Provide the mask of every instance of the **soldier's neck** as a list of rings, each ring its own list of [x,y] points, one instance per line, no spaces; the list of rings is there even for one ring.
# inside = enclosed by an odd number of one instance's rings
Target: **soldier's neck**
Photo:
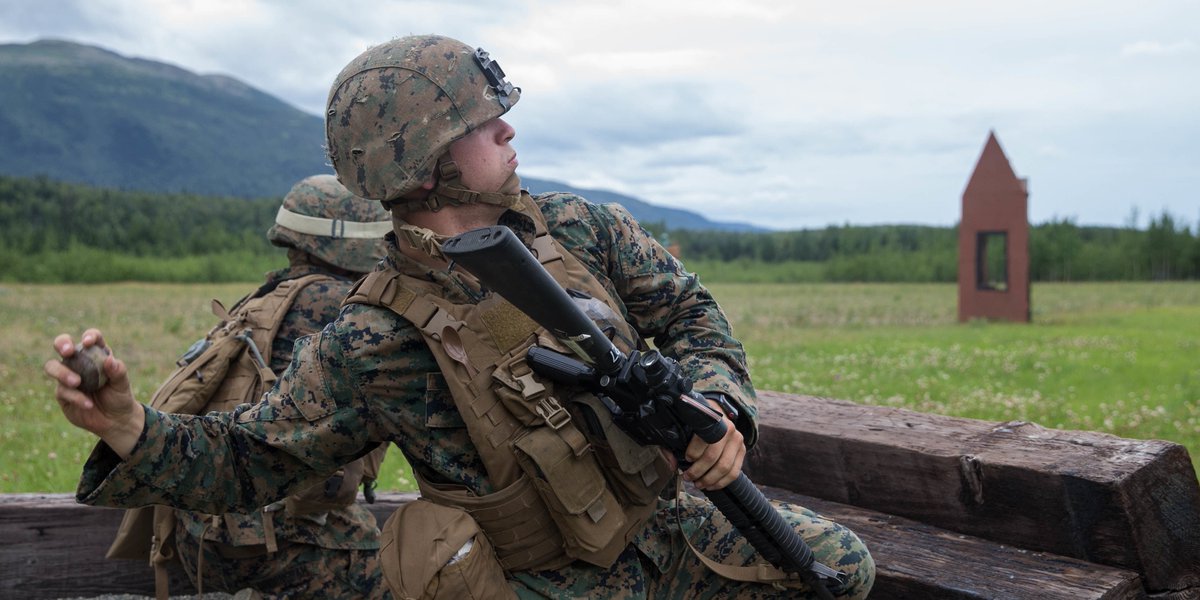
[[[491,205],[475,204],[463,206],[449,206],[435,212],[427,211],[420,211],[408,213],[403,216],[403,220],[412,225],[428,229],[439,235],[454,236],[474,229],[496,225],[500,217],[506,209]]]
[[[445,269],[449,263],[437,252],[431,252],[429,240],[420,240],[419,236],[401,235],[401,229],[405,224],[428,230],[437,236],[440,246],[440,238],[451,237],[474,229],[496,225],[500,216],[506,209],[488,205],[449,206],[436,212],[420,211],[393,218],[393,227],[397,231],[398,247],[403,254],[421,263],[436,269]]]

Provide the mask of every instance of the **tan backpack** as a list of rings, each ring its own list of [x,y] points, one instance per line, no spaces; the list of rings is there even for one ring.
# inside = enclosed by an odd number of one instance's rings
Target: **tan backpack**
[[[193,344],[177,362],[179,367],[153,395],[149,405],[162,412],[185,414],[231,410],[239,404],[256,402],[274,383],[276,376],[270,369],[272,342],[298,293],[309,284],[333,277],[323,274],[312,274],[281,282],[272,289],[265,287],[242,299],[228,312],[218,300],[212,300],[212,311],[221,321],[202,339]],[[151,506],[128,510],[106,557],[148,560],[156,569],[156,578],[161,595],[166,583],[165,563],[178,560],[174,545],[175,513],[171,507]],[[305,514],[347,505],[355,501],[360,480],[374,481],[379,465],[379,460],[353,462],[335,474],[326,485],[317,485],[287,499],[287,509],[294,514]]]

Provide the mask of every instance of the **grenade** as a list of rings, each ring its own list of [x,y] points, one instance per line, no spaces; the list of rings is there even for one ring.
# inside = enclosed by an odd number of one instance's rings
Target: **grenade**
[[[108,382],[103,370],[104,359],[110,354],[106,347],[94,346],[85,347],[81,344],[76,344],[74,355],[60,360],[65,365],[80,376],[81,381],[77,389],[90,394],[94,393]]]

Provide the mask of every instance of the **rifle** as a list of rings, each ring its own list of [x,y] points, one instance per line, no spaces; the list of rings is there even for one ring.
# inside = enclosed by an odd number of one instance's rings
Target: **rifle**
[[[611,412],[615,423],[640,444],[661,446],[675,454],[678,464],[687,469],[684,454],[693,434],[711,444],[723,438],[727,430],[721,415],[709,407],[704,398],[692,389],[692,381],[682,374],[677,362],[655,350],[633,352],[629,357],[613,344],[506,226],[492,226],[469,231],[444,241],[442,253],[546,329],[583,360],[534,345],[526,356],[532,371],[560,383],[582,387],[596,394]],[[846,583],[846,575],[816,561],[809,547],[768,502],[744,473],[724,489],[702,491],[764,558],[784,572],[797,574],[821,599],[834,600],[830,590]]]

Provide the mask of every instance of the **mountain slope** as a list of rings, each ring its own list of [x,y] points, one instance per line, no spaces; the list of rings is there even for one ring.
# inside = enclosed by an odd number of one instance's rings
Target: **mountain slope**
[[[128,190],[256,198],[283,195],[297,181],[312,174],[332,172],[323,151],[324,136],[323,121],[239,81],[225,76],[202,76],[174,66],[150,60],[128,58],[100,48],[59,40],[46,40],[25,44],[0,44],[0,148],[0,175],[24,177],[44,175],[54,180]],[[651,205],[632,197],[601,190],[581,190],[562,183],[531,178],[523,180],[533,192],[560,191],[575,192],[594,202],[619,202],[644,223],[664,223],[671,229],[754,230],[750,226],[713,222],[694,212]]]
[[[622,205],[641,222],[645,224],[664,223],[671,229],[710,230],[745,232],[767,230],[750,224],[711,221],[698,213],[686,210],[654,205],[633,197],[606,190],[577,188],[561,182],[522,177],[522,185],[535,194],[551,191],[570,192],[581,196],[595,203],[604,203],[615,202]]]
[[[24,176],[42,174],[60,180],[127,189],[252,197],[280,194],[298,180],[313,173],[326,172],[322,120],[233,79],[221,76],[200,76],[163,63],[122,57],[106,50],[63,41],[46,40],[24,45],[0,45],[0,165],[0,173]]]

